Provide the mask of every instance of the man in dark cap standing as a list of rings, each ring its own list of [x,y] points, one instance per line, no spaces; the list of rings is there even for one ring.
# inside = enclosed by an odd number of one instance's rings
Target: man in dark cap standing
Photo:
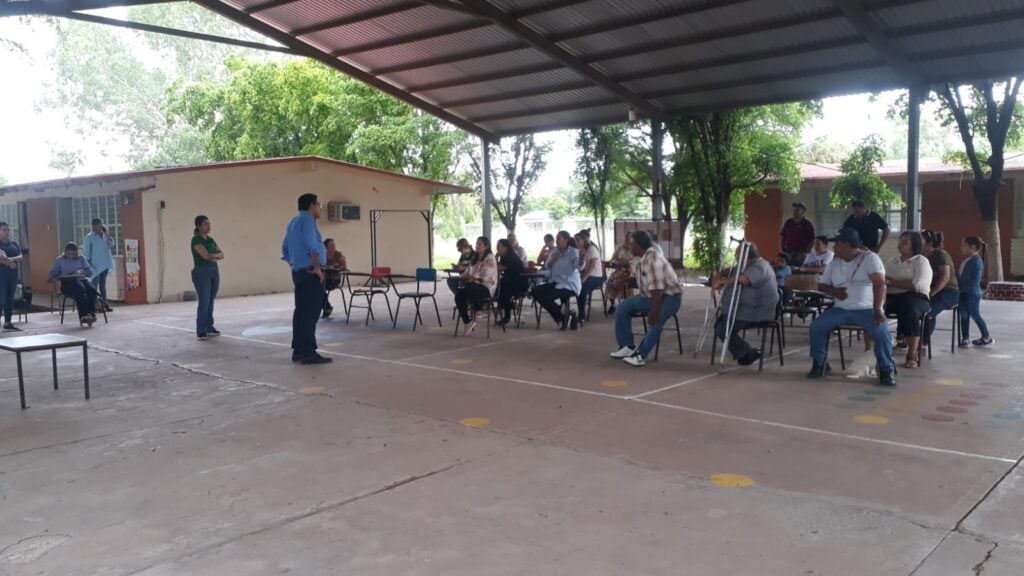
[[[816,237],[814,224],[809,220],[805,218],[807,207],[803,202],[796,202],[792,204],[793,216],[785,222],[780,234],[782,241],[782,252],[786,254],[790,266],[801,266]]]
[[[863,201],[856,200],[851,203],[852,213],[844,223],[843,228],[856,230],[863,246],[878,254],[881,248],[889,238],[890,232],[889,224],[877,213],[868,209]]]

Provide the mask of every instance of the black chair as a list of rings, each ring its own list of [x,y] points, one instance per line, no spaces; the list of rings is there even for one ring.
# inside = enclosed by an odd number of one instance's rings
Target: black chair
[[[70,300],[72,304],[72,311],[77,312],[77,302],[72,298],[63,292],[60,287],[60,281],[56,280],[52,296],[60,300],[59,310],[60,324],[64,325],[64,320],[67,302]],[[97,311],[101,312],[104,320],[104,324],[109,324],[106,309],[107,307],[106,302],[98,293],[96,297],[97,307]],[[80,325],[83,323],[80,320]]]
[[[951,354],[955,354],[959,341],[962,337],[960,319],[960,311],[958,305],[954,305],[949,310],[952,314],[952,327],[950,328],[951,338]],[[925,337],[922,346],[927,346],[928,358],[932,359],[932,345],[931,338]],[[930,319],[929,317],[923,328],[925,329],[929,328]],[[943,331],[946,329],[942,329],[936,327],[935,331]],[[928,334],[926,330],[922,332],[923,335]]]
[[[474,316],[477,312],[486,311],[486,338],[490,339],[490,328],[492,323],[497,317],[498,297],[497,299],[497,292],[494,296],[483,300],[479,302],[480,307],[475,307],[469,312]],[[453,312],[455,326],[453,335],[457,337],[459,325],[462,321],[456,306]],[[501,324],[502,331],[505,332],[506,330],[505,326]]]
[[[591,291],[591,292],[588,296],[585,313],[585,319],[580,319],[590,323],[593,298],[593,294],[596,292],[600,292],[603,312],[605,317],[608,317],[607,305],[605,301],[605,294],[604,287],[607,280],[606,276],[602,278],[602,282],[600,286]]]
[[[349,307],[346,316],[346,324],[349,323],[351,311],[357,308],[367,309],[367,313],[364,325],[368,325],[369,321],[374,318],[372,307],[372,301],[376,295],[383,295],[387,305],[390,319],[394,322],[395,316],[392,311],[388,294],[393,287],[390,267],[373,267],[370,276],[363,285],[350,289],[350,295]],[[357,296],[365,299],[366,306],[357,306],[355,302]]]
[[[28,313],[31,306],[32,298],[32,292],[24,287],[19,279],[15,292],[14,305],[15,309],[16,307],[18,320],[27,323],[28,319]]]
[[[561,306],[563,317],[563,321],[561,327],[563,329],[567,328],[570,320],[570,314],[573,309],[572,302],[574,299],[576,302],[576,309],[578,309],[579,294],[572,294],[562,299]],[[533,299],[533,304],[536,321],[536,329],[540,329],[542,317],[544,310],[540,303]]]
[[[683,355],[683,349],[681,336],[681,332],[677,311],[671,318],[674,322],[675,326],[673,330],[666,325],[663,329],[663,332],[667,330],[676,332],[679,354]],[[639,318],[642,320],[643,332],[642,334],[633,334],[640,336],[646,336],[648,329],[647,314],[636,312],[631,315],[631,318]],[[660,349],[660,338],[659,341],[655,348],[655,353],[653,358],[656,362],[658,358]]]
[[[433,303],[439,326],[443,328],[436,300],[437,270],[430,268],[418,268],[416,271],[416,288],[414,292],[397,292],[397,302],[393,320],[393,329],[397,328],[397,320],[402,300],[407,299],[412,299],[415,307],[415,313],[413,326],[413,330],[416,330],[417,323],[424,324],[420,312],[420,306],[423,299],[429,298]],[[431,289],[428,293],[421,288],[422,284],[429,284]]]
[[[783,335],[784,329],[782,300],[780,299],[776,306],[775,319],[748,324],[743,330],[745,339],[745,331],[751,329],[757,329],[761,336],[761,353],[758,364],[758,372],[763,371],[764,356],[774,354],[776,339],[778,343],[778,354],[780,366],[784,366],[784,348],[785,344]],[[715,363],[716,351],[718,339],[716,335],[712,339],[711,364]],[[766,343],[769,349],[765,352]],[[769,333],[772,337],[769,342]]]

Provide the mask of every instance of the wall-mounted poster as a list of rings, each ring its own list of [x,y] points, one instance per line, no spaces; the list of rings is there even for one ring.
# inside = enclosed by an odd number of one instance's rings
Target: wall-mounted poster
[[[127,292],[136,289],[140,286],[139,244],[138,239],[125,239],[125,288]]]

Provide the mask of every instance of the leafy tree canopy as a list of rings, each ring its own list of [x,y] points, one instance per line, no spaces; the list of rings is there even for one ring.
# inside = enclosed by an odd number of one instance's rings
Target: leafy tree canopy
[[[881,209],[886,206],[902,206],[902,200],[899,195],[891,190],[877,172],[885,157],[882,139],[875,134],[864,139],[861,144],[841,162],[840,167],[843,175],[835,179],[830,194],[832,207],[846,207],[856,200],[864,202],[866,206],[875,209]]]

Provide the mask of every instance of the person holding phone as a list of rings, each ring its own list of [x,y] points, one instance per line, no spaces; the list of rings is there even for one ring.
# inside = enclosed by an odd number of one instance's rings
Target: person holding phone
[[[113,238],[109,234],[106,227],[100,218],[94,218],[91,223],[92,230],[85,236],[83,250],[84,256],[94,271],[94,275],[91,279],[101,298],[100,306],[108,312],[112,311],[108,304],[106,283],[108,275],[113,267],[113,252],[115,247]]]

